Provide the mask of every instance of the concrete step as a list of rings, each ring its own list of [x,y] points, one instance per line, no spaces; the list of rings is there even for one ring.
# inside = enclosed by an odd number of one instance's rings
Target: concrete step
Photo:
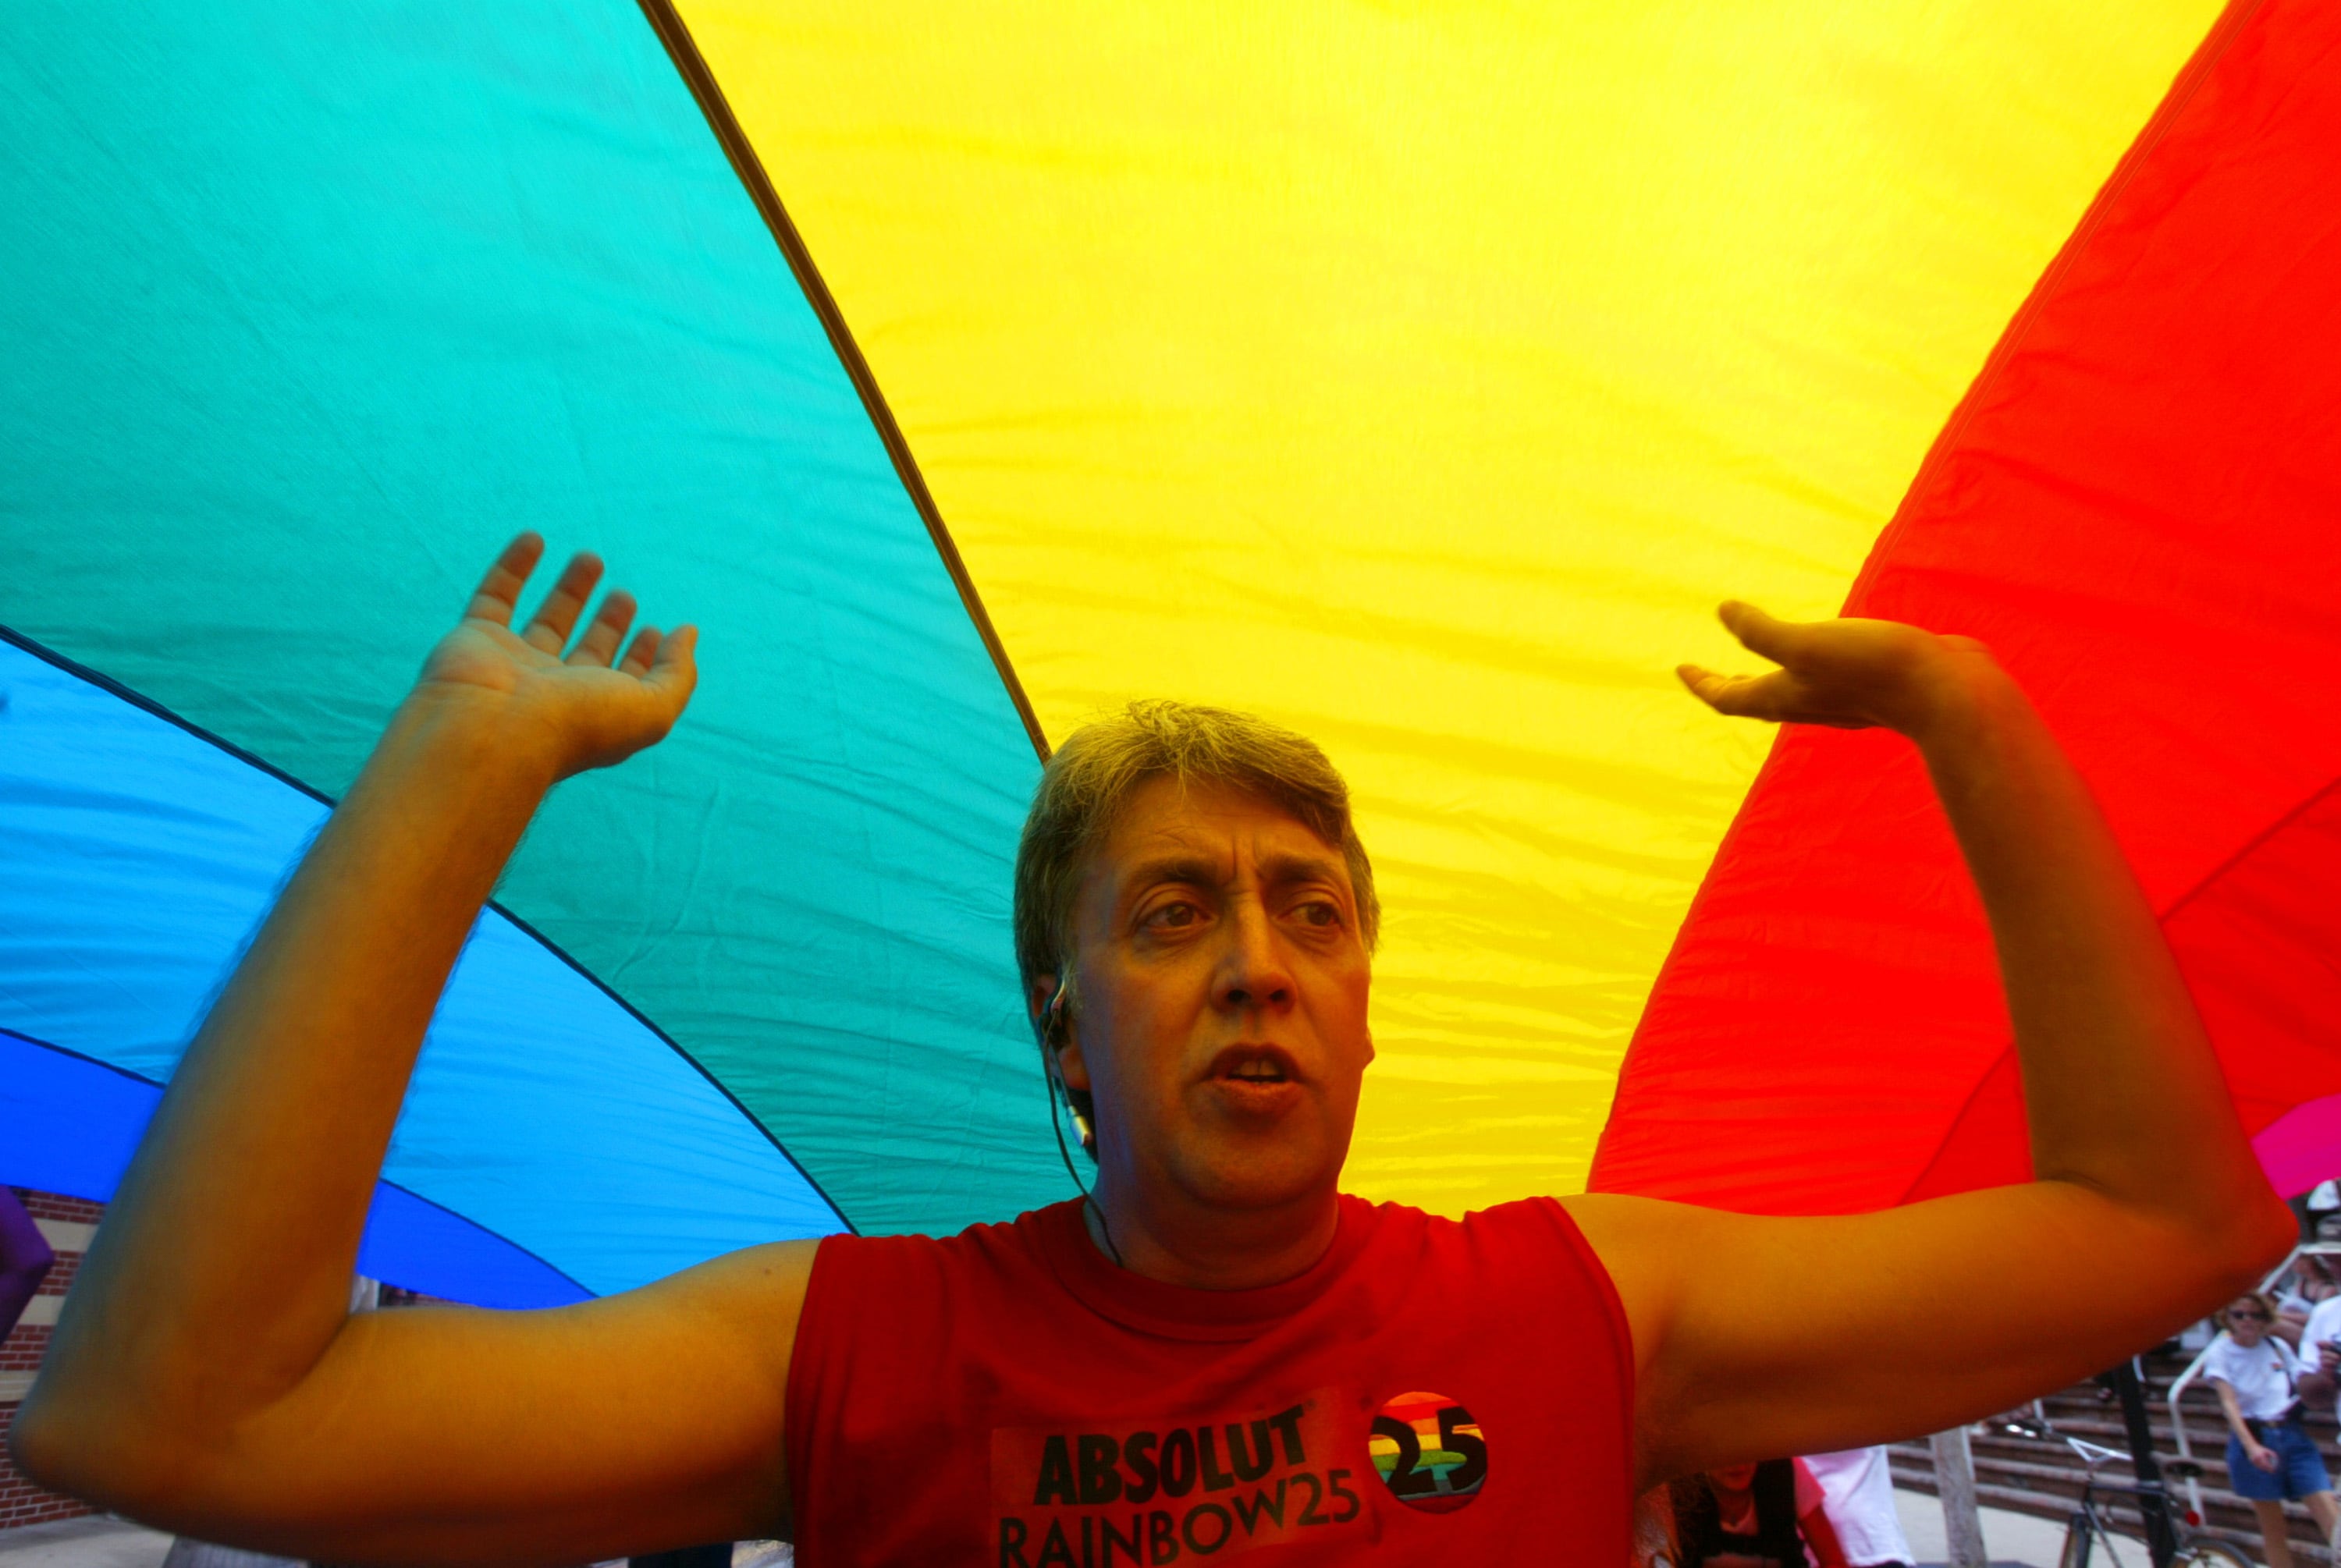
[[[2044,1448],[2034,1460],[1977,1458],[1977,1484],[1978,1500],[2048,1520],[2069,1518],[2083,1485],[2083,1469],[2065,1449],[2061,1464],[2057,1454]],[[2213,1464],[2203,1476],[2204,1529],[2256,1554],[2260,1550],[2256,1517],[2249,1504],[2226,1491],[2224,1465]],[[1935,1487],[1931,1451],[1922,1444],[1902,1444],[1890,1450],[1891,1467],[1897,1484],[1932,1494]],[[2287,1505],[2288,1535],[2303,1561],[2330,1561],[2320,1534],[2304,1507]],[[2120,1493],[2099,1491],[2099,1506],[2117,1527],[2137,1534],[2143,1530],[2134,1500]],[[2129,1474],[2111,1475],[2100,1471],[2101,1481],[2127,1481]],[[2184,1507],[2184,1489],[2174,1487],[2174,1498]]]
[[[2070,1509],[2044,1510],[2029,1494],[1978,1481],[1977,1488],[1978,1504],[2060,1523],[2069,1518]],[[2202,1526],[2198,1533],[2226,1542],[2258,1563],[2264,1549],[2255,1522],[2238,1529],[2214,1522]],[[2290,1536],[2296,1561],[2304,1563],[2330,1563],[2335,1560],[2325,1545],[2315,1539],[2313,1530],[2305,1537],[2297,1531]],[[2144,1528],[2135,1511],[2112,1510],[2105,1514],[2108,1526],[2118,1535],[2142,1542]],[[1931,1484],[1898,1476],[1897,1486],[1932,1496]]]
[[[2060,1396],[2043,1402],[2051,1423],[2059,1430],[2114,1446],[2127,1447],[2127,1434],[2117,1405],[2087,1397]],[[2224,1416],[2215,1399],[2208,1393],[2198,1395],[2191,1392],[2182,1402],[2181,1415],[2191,1444],[2223,1447],[2227,1434]],[[2330,1440],[2337,1430],[2330,1409],[2313,1408],[2305,1413],[2308,1429],[2322,1441]],[[2167,1406],[2157,1402],[2149,1405],[2149,1424],[2159,1445],[2173,1442]]]

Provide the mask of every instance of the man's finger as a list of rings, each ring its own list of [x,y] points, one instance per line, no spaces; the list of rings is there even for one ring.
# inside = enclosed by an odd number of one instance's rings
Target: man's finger
[[[463,616],[466,620],[483,620],[508,628],[516,610],[520,592],[541,559],[545,545],[542,536],[533,531],[524,531],[507,543],[473,593]]]
[[[1718,707],[1718,699],[1728,683],[1728,678],[1692,663],[1683,663],[1676,668],[1678,677],[1694,696],[1712,708]]]
[[[662,642],[662,634],[656,627],[646,624],[636,633],[631,645],[616,666],[621,672],[641,677],[652,667]]]
[[[1718,607],[1718,617],[1738,640],[1752,651],[1777,663],[1787,664],[1802,643],[1807,628],[1799,624],[1784,621],[1756,606],[1742,601],[1729,600]]]
[[[622,588],[611,590],[565,662],[573,665],[608,666],[623,643],[637,610],[633,597]]]
[[[524,640],[544,653],[559,656],[603,570],[602,560],[588,551],[573,556],[523,634]]]

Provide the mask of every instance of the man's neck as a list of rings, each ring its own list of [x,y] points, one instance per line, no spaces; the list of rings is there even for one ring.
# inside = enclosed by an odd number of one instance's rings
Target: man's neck
[[[1090,1239],[1104,1257],[1143,1277],[1182,1287],[1214,1290],[1249,1290],[1281,1283],[1309,1270],[1330,1251],[1340,1227],[1339,1195],[1331,1190],[1270,1209],[1230,1212],[1176,1202],[1149,1205],[1126,1202],[1103,1181],[1082,1207]]]

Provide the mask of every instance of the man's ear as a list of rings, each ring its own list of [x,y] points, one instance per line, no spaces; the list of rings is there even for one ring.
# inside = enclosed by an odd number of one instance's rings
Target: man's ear
[[[1087,1093],[1091,1084],[1081,1051],[1078,1027],[1069,1007],[1060,1001],[1059,981],[1055,975],[1036,976],[1027,994],[1028,1012],[1041,1037],[1043,1047],[1053,1055],[1059,1076],[1069,1090]],[[1051,1034],[1044,1020],[1051,1003],[1059,1004],[1061,1014]]]
[[[1057,1058],[1060,1076],[1068,1089],[1077,1093],[1090,1093],[1091,1085],[1079,1041],[1078,1030],[1069,1017],[1062,1027]]]

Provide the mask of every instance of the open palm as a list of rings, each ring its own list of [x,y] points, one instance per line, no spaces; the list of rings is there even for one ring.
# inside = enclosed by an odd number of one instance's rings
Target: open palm
[[[460,623],[439,642],[426,660],[418,690],[501,704],[503,722],[548,744],[558,777],[613,764],[663,738],[682,711],[695,685],[694,630],[686,626],[667,636],[646,624],[626,640],[637,608],[631,594],[613,589],[571,648],[569,640],[603,571],[599,558],[583,552],[572,559],[533,618],[517,633],[512,628],[521,591],[543,554],[543,540],[527,532],[508,544],[475,590]]]
[[[1764,674],[1728,676],[1688,663],[1677,674],[1694,693],[1719,712],[1780,722],[1810,723],[1849,729],[1886,727],[1915,737],[1925,728],[1964,662],[1990,660],[1982,644],[1965,637],[1938,635],[1901,622],[1849,618],[1802,623],[1781,620],[1751,605],[1731,600],[1719,608],[1719,617],[1745,647],[1781,666]]]

